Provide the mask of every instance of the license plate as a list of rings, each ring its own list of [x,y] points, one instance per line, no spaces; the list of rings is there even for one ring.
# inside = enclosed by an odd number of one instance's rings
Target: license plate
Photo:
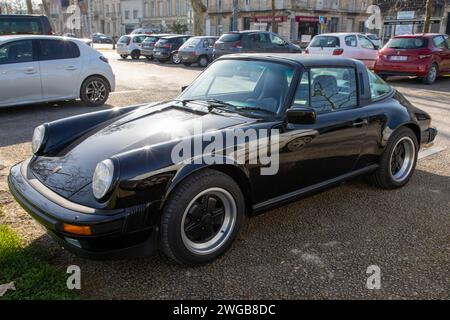
[[[392,61],[405,61],[407,60],[407,56],[391,56],[390,59]]]

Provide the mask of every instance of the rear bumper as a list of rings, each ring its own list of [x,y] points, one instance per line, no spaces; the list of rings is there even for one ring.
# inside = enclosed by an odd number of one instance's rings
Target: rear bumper
[[[8,183],[11,193],[19,204],[38,222],[45,227],[51,236],[66,249],[80,256],[93,259],[122,258],[151,255],[155,251],[157,244],[157,228],[148,225],[149,206],[138,206],[124,209],[110,210],[103,210],[85,207],[64,199],[56,201],[45,196],[53,192],[43,185],[28,172],[28,160],[12,167],[8,179]],[[63,230],[63,223],[84,226],[90,226],[93,234],[89,236],[82,236],[68,233]]]
[[[161,59],[166,60],[170,59],[171,53],[172,52],[164,51],[153,51],[153,57],[157,59]]]
[[[153,49],[146,49],[142,48],[141,51],[141,55],[146,56],[153,56]]]
[[[378,61],[375,63],[374,70],[378,75],[393,76],[426,76],[428,72],[429,68],[431,64],[427,61],[415,63],[405,62],[397,62],[395,63],[383,61]]]

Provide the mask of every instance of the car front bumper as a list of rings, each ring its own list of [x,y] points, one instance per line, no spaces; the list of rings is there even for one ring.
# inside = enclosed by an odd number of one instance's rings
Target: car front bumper
[[[37,180],[28,170],[28,160],[11,167],[8,179],[9,188],[16,201],[38,222],[45,227],[51,236],[66,249],[82,257],[94,259],[122,258],[151,255],[156,249],[157,243],[157,228],[147,224],[150,205],[141,205],[124,209],[105,210],[86,207],[69,201],[54,193]],[[92,235],[84,236],[68,233],[63,230],[63,224],[68,224],[80,226],[90,226],[92,230]]]

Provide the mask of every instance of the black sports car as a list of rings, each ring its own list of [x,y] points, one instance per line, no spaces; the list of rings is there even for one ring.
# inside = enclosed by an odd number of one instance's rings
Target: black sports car
[[[228,249],[248,216],[366,173],[377,186],[387,189],[403,187],[413,175],[420,146],[432,142],[437,133],[428,114],[412,105],[402,95],[370,71],[361,62],[341,58],[329,59],[289,55],[249,54],[245,55],[227,55],[217,60],[174,100],[148,105],[139,105],[90,113],[43,124],[35,129],[32,141],[33,156],[12,168],[9,177],[10,188],[17,201],[65,247],[75,253],[89,257],[120,257],[139,254],[150,254],[158,243],[167,256],[180,263],[192,265],[210,262]]]

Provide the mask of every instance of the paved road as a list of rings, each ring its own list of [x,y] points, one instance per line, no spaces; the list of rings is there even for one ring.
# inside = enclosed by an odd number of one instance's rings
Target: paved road
[[[185,268],[171,264],[159,254],[153,258],[128,261],[90,261],[78,258],[57,247],[36,223],[13,201],[6,188],[6,175],[10,166],[30,155],[30,138],[34,127],[43,122],[94,110],[75,103],[45,104],[0,110],[0,200],[4,213],[0,218],[0,223],[10,224],[24,236],[27,242],[44,246],[53,252],[52,262],[63,267],[74,263],[82,268],[82,294],[88,298],[202,298],[446,298],[450,298],[450,108],[450,79],[446,78],[431,86],[426,86],[414,79],[396,79],[390,82],[415,103],[431,113],[440,132],[435,147],[447,149],[420,160],[416,173],[409,185],[398,191],[381,191],[367,184],[363,179],[350,182],[325,192],[271,211],[251,219],[243,235],[231,250],[216,262],[203,267]],[[122,60],[112,51],[104,51],[117,75],[117,92],[112,95],[105,108],[170,98],[176,95],[182,85],[187,84],[200,73],[200,69],[163,65],[143,60],[138,61]],[[371,265],[380,266],[382,275],[382,290],[366,290],[367,268]]]

